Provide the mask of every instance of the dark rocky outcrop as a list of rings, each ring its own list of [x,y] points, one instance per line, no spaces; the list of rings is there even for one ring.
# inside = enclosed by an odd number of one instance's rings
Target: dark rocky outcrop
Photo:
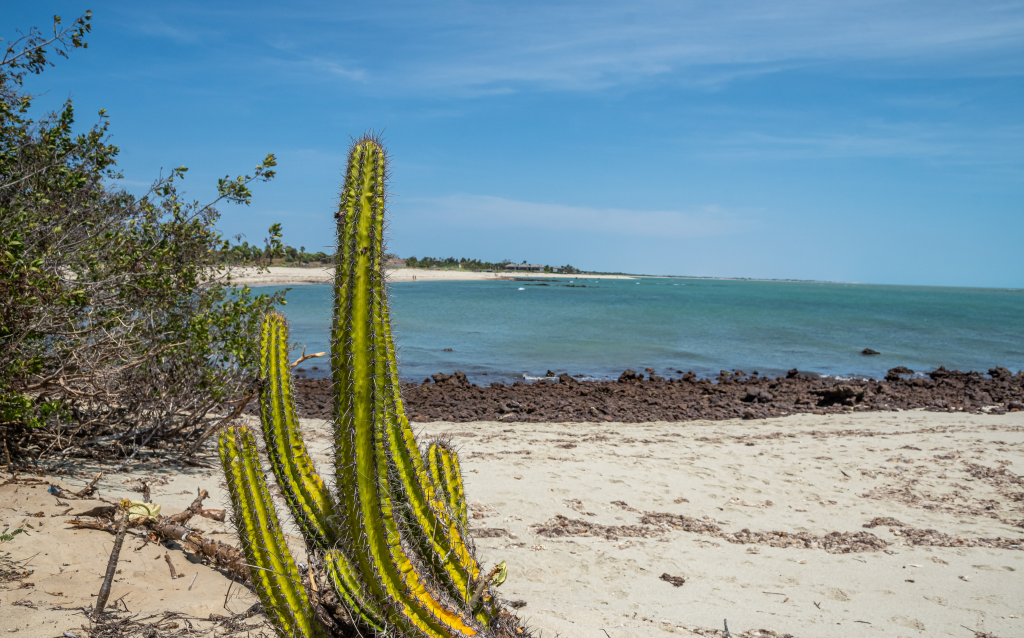
[[[870,348],[866,348],[860,352],[862,353],[860,354],[869,356],[872,355],[880,355],[881,353]]]
[[[720,377],[700,379],[690,371],[679,378],[664,379],[656,374],[646,380],[643,375],[627,369],[617,381],[580,382],[563,372],[556,383],[543,379],[531,384],[518,381],[511,385],[495,382],[485,387],[472,386],[461,372],[433,375],[433,381],[422,385],[411,383],[403,387],[406,414],[414,421],[477,421],[486,420],[559,422],[720,420],[734,418],[757,419],[803,413],[832,413],[923,408],[927,410],[1001,413],[1024,410],[1024,374],[1012,374],[1004,368],[993,367],[988,375],[940,368],[924,377],[910,376],[913,372],[903,367],[891,369],[884,381],[813,378],[796,373],[778,377]],[[296,378],[296,406],[301,417],[330,418],[333,410],[332,380]],[[259,409],[250,405],[251,414]]]

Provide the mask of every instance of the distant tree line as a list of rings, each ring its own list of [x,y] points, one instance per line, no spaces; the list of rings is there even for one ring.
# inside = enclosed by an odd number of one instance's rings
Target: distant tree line
[[[251,245],[246,241],[234,244],[227,242],[217,251],[219,263],[234,265],[268,265],[274,263],[297,264],[327,264],[333,262],[334,254],[322,252],[307,252],[303,245],[297,249],[288,245],[278,248],[267,245],[262,248],[256,245]]]
[[[507,265],[515,263],[508,259],[498,262],[488,262],[477,259],[464,258],[458,259],[453,257],[443,258],[424,257],[420,258],[413,256],[405,259],[407,267],[429,269],[435,268],[446,269],[459,269],[473,271],[505,271]],[[570,265],[560,266],[562,267],[545,265],[544,272],[552,272],[556,269],[563,273],[572,274],[579,274],[579,270]],[[524,259],[523,264],[527,263]]]

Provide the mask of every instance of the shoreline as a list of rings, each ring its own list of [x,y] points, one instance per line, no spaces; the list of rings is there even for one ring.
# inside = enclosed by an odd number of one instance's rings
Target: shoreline
[[[503,273],[490,273],[471,271],[433,270],[411,268],[387,269],[388,281],[392,283],[405,282],[454,281],[503,281],[525,279],[605,280],[609,279],[632,280],[636,277],[618,275],[571,275],[556,273],[533,273],[527,272]],[[320,283],[332,283],[334,279],[334,267],[294,267],[272,266],[268,271],[260,272],[256,268],[244,267],[234,269],[231,282],[236,285],[261,286],[296,285]]]

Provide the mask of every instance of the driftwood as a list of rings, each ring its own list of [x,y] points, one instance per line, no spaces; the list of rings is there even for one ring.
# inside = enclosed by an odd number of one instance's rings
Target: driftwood
[[[186,524],[194,516],[206,516],[215,520],[224,520],[224,510],[203,510],[202,501],[210,495],[202,489],[191,505],[180,513],[170,516],[160,516],[153,519],[138,518],[130,523],[129,527],[146,529],[149,539],[159,542],[172,540],[181,543],[185,549],[207,560],[213,565],[230,573],[235,580],[247,583],[250,579],[250,573],[243,554],[239,549],[225,543],[211,539]],[[107,508],[97,508],[85,514],[102,516],[95,521],[71,520],[71,525],[78,528],[98,530],[116,534],[118,526],[110,519]],[[112,507],[109,512],[114,513]]]

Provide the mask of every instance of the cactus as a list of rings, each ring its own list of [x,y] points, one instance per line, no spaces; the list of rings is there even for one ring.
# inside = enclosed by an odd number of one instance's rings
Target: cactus
[[[335,394],[334,452],[335,488],[332,492],[318,475],[305,446],[295,414],[288,355],[288,327],[282,315],[270,314],[264,320],[261,337],[260,394],[262,434],[275,480],[306,543],[311,565],[307,584],[284,543],[280,524],[267,488],[252,432],[246,427],[231,428],[220,436],[220,450],[240,539],[260,599],[280,636],[326,636],[343,632],[345,621],[359,630],[432,638],[458,638],[478,635],[523,636],[516,617],[500,607],[490,590],[504,578],[504,565],[484,575],[467,536],[466,507],[457,453],[446,442],[434,442],[422,457],[403,407],[383,269],[387,158],[378,138],[365,135],[351,147],[338,213],[338,249],[331,356]],[[348,618],[331,617],[329,596],[313,580],[329,585]]]

